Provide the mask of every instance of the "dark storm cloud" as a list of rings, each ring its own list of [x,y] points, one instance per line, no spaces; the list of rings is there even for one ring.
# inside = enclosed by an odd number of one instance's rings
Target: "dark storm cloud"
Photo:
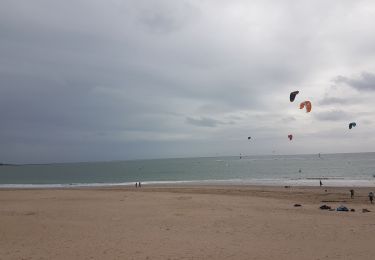
[[[359,77],[355,78],[351,78],[339,75],[334,81],[337,83],[344,83],[353,88],[359,91],[375,91],[375,74],[367,72],[363,72]]]

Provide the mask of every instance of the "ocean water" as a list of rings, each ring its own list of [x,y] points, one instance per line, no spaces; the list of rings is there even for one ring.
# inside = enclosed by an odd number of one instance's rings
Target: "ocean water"
[[[318,186],[320,178],[325,186],[362,186],[375,187],[375,153],[355,153],[351,154],[321,154],[320,158],[317,154],[311,155],[283,155],[261,156],[227,157],[193,158],[146,160],[103,162],[25,165],[0,165],[0,188],[11,187],[65,187],[88,186],[133,185],[137,181],[141,181],[144,185],[153,184],[184,184],[188,183],[199,184],[222,184],[245,185],[253,184],[262,185],[289,185]]]

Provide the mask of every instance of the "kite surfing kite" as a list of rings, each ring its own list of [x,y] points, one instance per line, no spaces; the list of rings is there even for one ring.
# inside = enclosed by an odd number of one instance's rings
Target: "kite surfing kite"
[[[312,106],[310,101],[305,101],[301,103],[300,104],[300,109],[302,109],[306,108],[306,112],[309,113],[311,110]]]
[[[289,140],[292,140],[293,139],[293,135],[291,134],[288,135]]]
[[[353,129],[351,128],[356,127],[356,123],[355,122],[351,122],[349,125],[349,129]]]
[[[293,102],[294,101],[296,96],[299,92],[300,91],[294,91],[290,93],[290,102]]]

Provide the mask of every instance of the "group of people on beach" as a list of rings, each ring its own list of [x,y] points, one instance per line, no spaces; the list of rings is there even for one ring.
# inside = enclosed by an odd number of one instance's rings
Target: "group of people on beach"
[[[373,204],[374,197],[374,193],[373,192],[369,192],[368,197],[371,204]],[[354,197],[354,189],[350,189],[350,194],[352,200]],[[323,185],[322,181],[320,179],[319,182],[320,187],[324,186]]]
[[[141,186],[141,182],[136,182],[135,185],[136,188],[140,188]]]
[[[374,193],[373,192],[369,192],[368,196],[371,204],[373,204],[374,197]],[[355,198],[354,197],[354,189],[351,189],[350,191],[351,199]]]

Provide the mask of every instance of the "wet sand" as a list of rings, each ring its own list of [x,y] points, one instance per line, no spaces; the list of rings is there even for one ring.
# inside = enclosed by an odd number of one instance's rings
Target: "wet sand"
[[[145,186],[139,189],[131,188],[42,189],[34,190],[0,190],[0,259],[373,259],[375,252],[374,240],[375,228],[375,206],[369,203],[367,193],[374,188],[356,188],[354,200],[350,199],[349,188],[299,188],[240,186],[213,186],[151,187]],[[319,206],[324,204],[334,207],[342,205],[355,209],[355,212],[320,211]],[[363,213],[362,208],[366,208],[372,212]],[[293,207],[297,202],[302,207]]]

